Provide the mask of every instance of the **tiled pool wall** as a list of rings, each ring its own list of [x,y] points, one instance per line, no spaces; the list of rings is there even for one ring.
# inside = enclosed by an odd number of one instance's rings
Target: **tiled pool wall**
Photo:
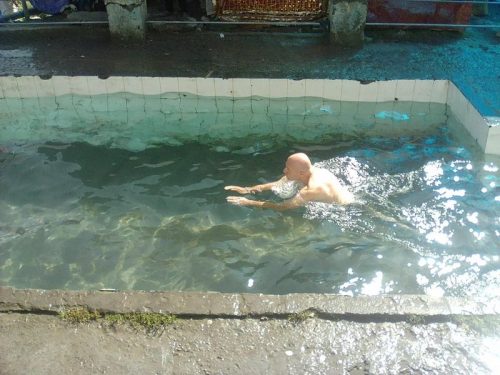
[[[58,140],[76,141],[81,134],[90,137],[91,142],[105,141],[111,132],[122,133],[124,139],[132,139],[141,132],[140,136],[163,142],[165,136],[171,136],[175,139],[224,139],[286,133],[289,137],[312,141],[336,128],[341,132],[351,132],[369,135],[404,135],[424,130],[428,127],[447,122],[448,118],[456,118],[486,153],[500,154],[500,126],[494,126],[478,112],[452,82],[445,80],[401,80],[366,82],[349,80],[226,79],[214,78],[140,77],[111,77],[107,78],[54,76],[46,79],[35,76],[0,77],[0,140],[32,140],[37,134],[49,141],[53,136]],[[59,139],[65,132],[67,139]]]

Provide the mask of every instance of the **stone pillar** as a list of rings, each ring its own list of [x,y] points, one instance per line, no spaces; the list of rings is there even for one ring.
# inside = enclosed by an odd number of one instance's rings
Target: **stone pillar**
[[[139,40],[143,40],[145,36],[147,9],[146,0],[105,0],[110,32],[112,36],[122,39]]]
[[[478,16],[488,16],[489,12],[488,5],[483,2],[487,0],[481,0],[482,4],[473,4],[473,15]],[[478,0],[472,0],[475,1],[480,1]]]
[[[364,31],[367,14],[367,4],[368,0],[329,0],[328,10],[328,14],[330,25],[330,30],[331,40],[336,44],[351,46],[354,46],[362,44],[364,37]]]

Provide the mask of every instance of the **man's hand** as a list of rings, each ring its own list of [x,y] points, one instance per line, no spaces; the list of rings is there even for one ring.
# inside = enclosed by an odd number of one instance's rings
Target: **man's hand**
[[[259,189],[255,187],[244,187],[229,185],[231,186],[225,186],[224,189],[236,192],[240,194],[253,194],[261,191]]]
[[[255,201],[250,200],[244,197],[230,196],[229,195],[226,199],[228,203],[235,204],[233,205],[248,206],[253,206]]]
[[[273,209],[277,211],[282,211],[290,209],[296,208],[305,204],[305,202],[299,194],[293,198],[280,203],[276,203],[269,201],[264,201],[254,200],[248,199],[244,197],[234,196],[230,196],[226,198],[227,202],[235,205],[256,207]]]

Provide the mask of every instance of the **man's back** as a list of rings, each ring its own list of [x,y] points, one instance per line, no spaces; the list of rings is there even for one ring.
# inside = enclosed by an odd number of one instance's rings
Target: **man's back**
[[[312,171],[307,187],[308,192],[307,196],[309,201],[319,201],[327,203],[349,204],[354,201],[354,197],[340,182],[332,173],[325,169],[314,167],[313,166]]]

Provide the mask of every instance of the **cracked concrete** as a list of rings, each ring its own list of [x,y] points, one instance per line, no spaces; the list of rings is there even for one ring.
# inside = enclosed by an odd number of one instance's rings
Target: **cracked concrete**
[[[161,374],[270,374],[278,373],[299,374],[471,374],[493,374],[495,361],[500,357],[497,349],[500,299],[479,300],[452,298],[431,298],[423,296],[396,296],[350,297],[331,295],[300,294],[279,296],[242,294],[150,292],[87,292],[28,290],[0,288],[0,366],[2,374],[103,373],[121,374],[136,373]],[[159,312],[176,314],[179,320],[152,333],[124,325],[110,326],[101,321],[74,324],[62,320],[54,313],[76,306],[103,312]],[[306,310],[317,313],[296,316]]]
[[[153,374],[351,374],[473,374],[488,374],[492,370],[483,359],[495,355],[488,336],[452,323],[412,324],[403,322],[387,323],[332,321],[309,319],[298,324],[283,320],[262,320],[250,319],[238,320],[220,319],[180,320],[153,336],[122,325],[113,329],[93,323],[75,325],[61,321],[58,317],[26,314],[4,313],[0,316],[0,365],[2,374],[51,374],[55,373],[96,374],[128,374],[132,373]]]
[[[208,292],[156,292],[122,291],[113,292],[91,291],[34,290],[0,287],[0,312],[38,312],[55,313],[68,306],[77,306],[96,311],[125,313],[132,312],[155,312],[185,316],[210,317],[215,316],[233,318],[285,316],[302,312],[307,310],[314,311],[326,319],[335,319],[346,316],[363,318],[369,316],[385,317],[389,319],[414,315],[419,315],[427,317],[460,315],[489,316],[500,314],[500,299],[496,298],[471,299],[448,297],[439,298],[421,295],[365,296],[352,297],[339,295],[317,294],[289,294],[285,295],[239,294]]]

